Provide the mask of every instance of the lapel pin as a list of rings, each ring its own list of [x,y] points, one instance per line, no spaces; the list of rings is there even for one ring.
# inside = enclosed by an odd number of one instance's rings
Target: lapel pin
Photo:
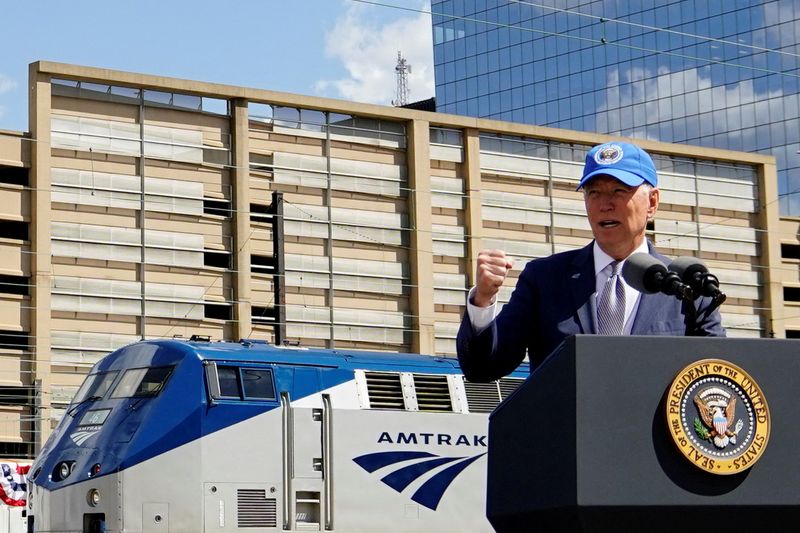
[[[572,275],[572,279],[578,279],[581,275],[581,273],[579,272],[577,273],[576,273]]]

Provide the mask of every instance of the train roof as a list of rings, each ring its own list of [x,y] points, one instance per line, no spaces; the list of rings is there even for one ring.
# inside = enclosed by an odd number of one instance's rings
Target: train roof
[[[395,371],[435,371],[449,373],[461,373],[458,361],[454,358],[407,353],[362,351],[358,350],[310,348],[289,346],[276,346],[260,340],[242,340],[238,342],[213,342],[171,339],[169,340],[145,340],[121,349],[120,351],[138,351],[136,348],[156,345],[175,354],[192,355],[201,360],[221,360],[246,363],[272,363],[348,369],[361,369]],[[521,368],[516,371],[524,370],[527,374],[527,368]]]

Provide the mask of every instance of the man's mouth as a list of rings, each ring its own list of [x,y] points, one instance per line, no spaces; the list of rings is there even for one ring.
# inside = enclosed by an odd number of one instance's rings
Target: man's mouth
[[[602,228],[606,228],[606,229],[615,227],[619,225],[619,221],[613,220],[604,220],[599,222],[599,224]]]

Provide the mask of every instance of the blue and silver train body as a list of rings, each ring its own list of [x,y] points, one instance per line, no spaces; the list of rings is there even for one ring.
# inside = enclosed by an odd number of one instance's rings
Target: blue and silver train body
[[[113,352],[95,365],[29,472],[28,532],[155,533],[328,531],[333,532],[488,532],[492,529],[485,517],[487,414],[527,376],[527,367],[497,383],[473,384],[465,381],[455,360],[417,355],[274,347],[260,342],[216,343],[171,340],[140,342]]]

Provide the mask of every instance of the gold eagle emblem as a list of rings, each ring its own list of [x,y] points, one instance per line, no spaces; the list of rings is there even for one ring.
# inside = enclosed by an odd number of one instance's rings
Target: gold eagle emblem
[[[718,387],[710,387],[699,392],[693,399],[698,411],[703,427],[695,421],[695,430],[701,438],[712,441],[717,448],[724,448],[729,444],[736,444],[736,437],[743,423],[739,421],[734,428],[736,400],[728,391]]]

